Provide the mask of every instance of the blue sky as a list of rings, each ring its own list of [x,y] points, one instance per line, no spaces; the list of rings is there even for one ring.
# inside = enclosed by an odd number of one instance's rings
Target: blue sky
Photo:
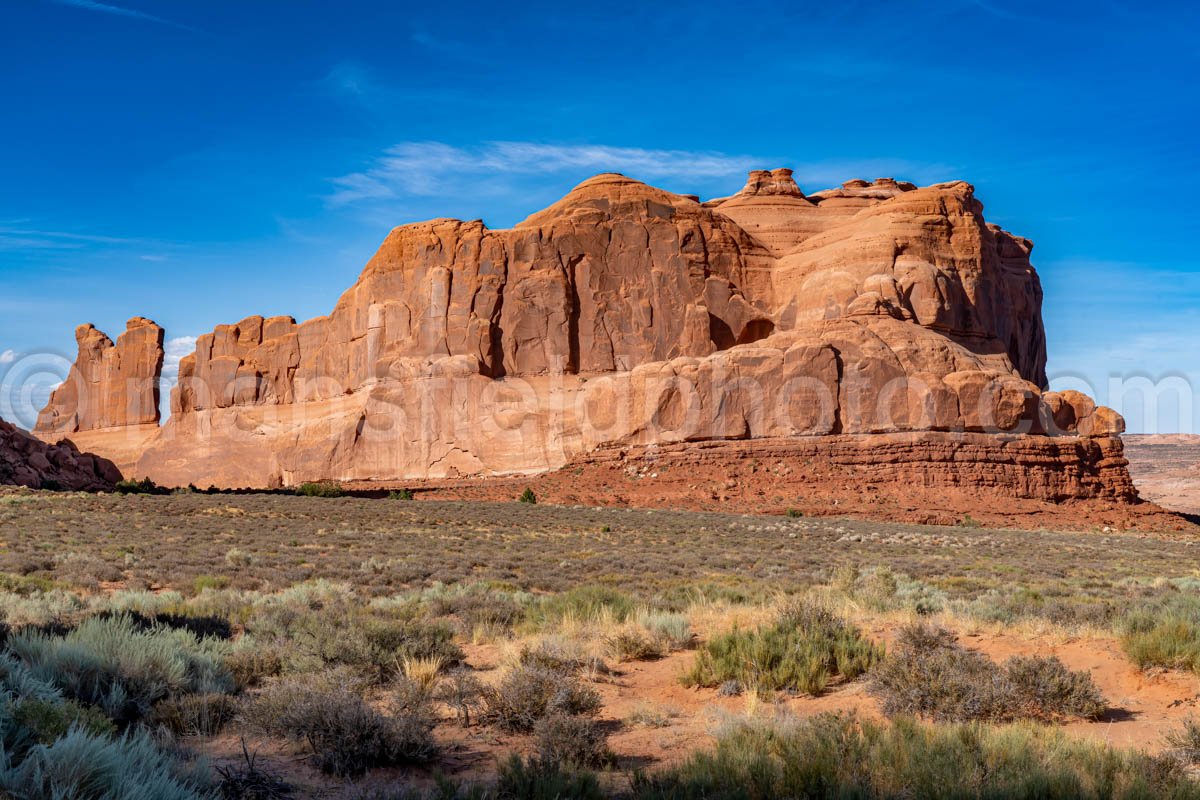
[[[618,170],[676,191],[722,196],[739,188],[749,167],[791,166],[806,191],[884,174],[921,183],[956,178],[973,182],[991,220],[1035,241],[1034,260],[1045,285],[1051,373],[1059,386],[1086,379],[1101,400],[1123,406],[1133,428],[1198,429],[1169,410],[1148,421],[1135,396],[1109,397],[1110,378],[1145,377],[1156,387],[1199,386],[1200,222],[1192,195],[1200,177],[1197,145],[1200,11],[1183,4],[967,0],[932,3],[693,3],[522,4],[192,0],[1,0],[0,23],[0,414],[23,421],[21,387],[74,355],[73,327],[87,320],[116,336],[132,314],[150,316],[166,327],[177,356],[194,336],[253,313],[310,317],[328,312],[392,226],[434,216],[480,217],[495,228],[510,225],[597,171]]]

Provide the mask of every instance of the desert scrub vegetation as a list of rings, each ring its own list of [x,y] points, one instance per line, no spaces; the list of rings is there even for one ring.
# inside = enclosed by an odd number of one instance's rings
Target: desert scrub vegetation
[[[784,718],[736,722],[718,734],[715,749],[692,756],[683,765],[654,774],[638,776],[634,782],[634,797],[720,800],[738,798],[800,797],[811,798],[926,798],[930,800],[969,798],[1042,798],[1046,800],[1077,800],[1081,798],[1200,798],[1200,789],[1178,761],[1071,739],[1056,729],[1027,724],[996,727],[980,724],[928,725],[903,717],[887,725],[843,715],[825,714],[804,719]]]
[[[308,497],[337,498],[344,496],[345,492],[339,483],[332,481],[319,481],[302,483],[294,489],[294,493],[299,496]]]
[[[157,628],[139,630],[128,616],[92,619],[66,634],[28,630],[8,634],[0,660],[0,789],[8,796],[33,800],[75,798],[82,800],[198,800],[211,797],[211,782],[205,764],[188,762],[151,737],[146,727],[139,724],[156,702],[170,701],[196,689],[218,691],[227,686],[217,661],[204,643],[183,632]]]
[[[856,628],[823,606],[801,598],[787,604],[778,612],[773,623],[750,630],[735,629],[714,637],[700,648],[693,664],[682,679],[685,685],[711,687],[730,686],[735,692],[739,687],[762,695],[781,690],[815,695],[821,693],[835,678],[850,681],[865,673],[882,655],[882,651]]]
[[[588,583],[622,590],[657,608],[674,611],[694,587],[756,601],[829,583],[840,569],[889,568],[898,581],[896,603],[927,608],[941,600],[949,612],[995,591],[975,610],[984,615],[998,598],[1010,616],[1094,620],[1107,602],[1119,607],[1143,595],[1165,592],[1165,588],[1126,584],[1146,576],[1185,578],[1194,572],[1195,552],[1188,542],[1155,537],[928,527],[828,518],[757,517],[733,514],[559,507],[540,504],[433,501],[403,502],[348,496],[327,503],[283,493],[191,493],[157,496],[0,490],[0,572],[54,582],[62,589],[77,588],[82,575],[58,575],[52,555],[72,552],[90,555],[121,574],[128,588],[167,587],[190,595],[202,575],[236,589],[272,592],[313,579],[353,583],[363,595],[385,597],[442,585],[480,583],[510,591],[552,595]],[[1037,598],[1003,603],[1012,587],[1027,587]],[[232,547],[247,555],[230,564],[225,557]],[[912,594],[908,579],[929,588]]]
[[[1029,719],[1051,722],[1066,718],[1097,719],[1105,712],[1105,702],[1089,673],[1069,671],[1057,657],[1013,657],[1000,666],[982,654],[962,648],[947,630],[922,623],[904,626],[887,656],[871,672],[870,691],[880,699],[883,712],[889,716],[910,715],[945,722],[985,721],[1000,722]]]
[[[482,694],[482,719],[504,730],[514,732],[531,732],[545,719],[552,716],[576,717],[594,715],[601,707],[600,695],[595,689],[584,684],[578,675],[579,664],[543,651],[525,651],[517,664],[513,665],[495,685],[484,688]]]
[[[343,778],[357,776],[375,767],[424,762],[431,759],[436,750],[432,734],[435,721],[427,690],[405,681],[398,682],[391,714],[384,714],[368,703],[359,692],[347,687],[344,674],[326,673],[321,675],[287,679],[271,684],[255,700],[248,710],[249,723],[263,732],[294,740],[305,744],[317,769]]]

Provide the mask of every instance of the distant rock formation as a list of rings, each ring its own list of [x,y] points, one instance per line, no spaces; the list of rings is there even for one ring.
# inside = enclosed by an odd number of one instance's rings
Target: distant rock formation
[[[55,393],[38,435],[85,424],[110,431],[87,440],[87,447],[116,453],[105,439],[122,424],[138,431],[119,454],[127,471],[167,484],[264,486],[318,479],[395,480],[545,471],[614,448],[712,440],[804,441],[804,451],[821,450],[822,437],[862,436],[869,459],[871,435],[904,433],[878,452],[899,480],[954,480],[954,459],[928,467],[930,451],[963,453],[962,480],[1020,496],[1133,498],[1120,456],[1121,417],[1074,392],[1047,393],[1041,284],[1029,261],[1031,243],[985,222],[972,186],[958,181],[921,188],[887,178],[804,195],[788,170],[755,171],[738,194],[704,203],[615,174],[598,175],[510,230],[489,230],[479,221],[440,219],[395,228],[330,314],[298,325],[291,317],[251,317],[200,337],[195,352],[182,360],[167,424],[142,440],[146,419],[126,407],[139,392],[111,395],[106,349],[81,338],[77,387],[94,386],[105,397],[99,417],[80,416],[78,390]],[[1018,438],[1032,477],[1014,482],[1008,470],[991,470],[979,432]],[[1098,440],[1064,461],[1061,436]],[[1062,478],[1104,455],[1096,481]],[[941,447],[967,435],[971,447]],[[1004,462],[1012,444],[992,452]]]
[[[121,475],[112,462],[94,455],[80,452],[68,441],[53,446],[33,437],[4,420],[0,420],[0,485],[13,485],[30,487],[88,491],[111,490]]]
[[[78,349],[77,358],[67,378],[52,394],[47,405],[39,414],[33,433],[45,441],[55,442],[64,437],[86,442],[86,449],[103,454],[127,474],[133,470],[149,440],[158,434],[160,418],[160,380],[164,354],[164,330],[151,320],[136,316],[127,322],[126,331],[114,342],[91,324],[80,325],[75,332]]]
[[[79,350],[78,357],[65,382],[54,391],[45,409],[40,413],[34,431],[40,435],[69,434],[100,429],[159,424],[159,383],[164,355],[164,330],[152,321],[138,316],[128,321],[125,333],[119,336],[115,345],[109,337],[89,323],[78,327],[75,334]]]

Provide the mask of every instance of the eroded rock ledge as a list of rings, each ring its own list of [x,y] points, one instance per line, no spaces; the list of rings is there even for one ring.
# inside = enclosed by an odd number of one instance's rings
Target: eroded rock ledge
[[[1032,243],[986,223],[972,186],[958,181],[921,188],[886,178],[805,194],[787,169],[753,172],[739,194],[705,203],[615,174],[598,175],[510,230],[490,230],[480,222],[441,219],[395,228],[330,315],[298,324],[290,317],[251,317],[200,337],[195,352],[183,359],[168,422],[159,429],[144,414],[146,366],[155,362],[150,324],[134,326],[113,346],[85,329],[72,382],[55,394],[37,429],[46,438],[71,430],[84,447],[115,456],[127,472],[169,484],[265,487],[317,479],[378,480],[531,473],[553,469],[614,447],[738,440],[791,440],[834,457],[853,436],[862,466],[903,481],[913,474],[906,465],[940,463],[934,474],[1017,496],[1133,498],[1119,453],[1120,416],[1075,392],[1047,393],[1041,285],[1029,259]],[[939,459],[929,445],[897,450],[886,435],[916,433],[975,434],[968,458]],[[1021,478],[1041,458],[1088,479]],[[1013,467],[1014,447],[1029,456]]]

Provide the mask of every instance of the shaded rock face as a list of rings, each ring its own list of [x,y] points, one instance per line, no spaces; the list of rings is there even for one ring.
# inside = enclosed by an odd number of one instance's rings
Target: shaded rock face
[[[66,381],[53,392],[48,404],[39,415],[34,431],[38,435],[53,436],[101,429],[143,425],[157,425],[160,419],[159,402],[160,397],[159,382],[163,360],[164,330],[155,323],[139,316],[128,321],[126,330],[114,344],[109,337],[88,323],[76,329],[78,356]]]
[[[68,440],[56,445],[48,444],[26,433],[7,422],[0,420],[0,485],[14,485],[35,488],[54,488],[64,490],[90,491],[111,490],[116,481],[121,480],[121,474],[111,461],[88,453],[81,453]]]
[[[371,481],[551,470],[598,448],[718,440],[838,437],[916,431],[1000,433],[1028,438],[1033,451],[1059,436],[1114,440],[1081,453],[1120,452],[1121,417],[1076,393],[1047,393],[1040,282],[1029,261],[1031,243],[986,223],[971,186],[959,181],[922,188],[888,178],[805,195],[787,169],[753,172],[738,195],[702,203],[613,173],[596,176],[510,230],[489,230],[481,222],[441,219],[395,228],[330,314],[298,325],[291,317],[251,317],[198,338],[196,352],[182,360],[169,422],[140,448],[135,471],[165,483],[264,485],[325,478]],[[84,335],[79,376],[96,375],[97,351]],[[1061,500],[1062,491],[1020,485],[1008,489]],[[49,419],[69,419],[69,403],[51,401]],[[1095,482],[1071,491],[1101,495]]]

